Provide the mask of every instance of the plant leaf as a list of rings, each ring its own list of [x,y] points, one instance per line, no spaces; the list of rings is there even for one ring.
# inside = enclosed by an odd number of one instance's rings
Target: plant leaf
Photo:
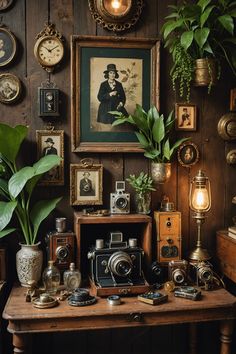
[[[192,31],[187,31],[185,32],[181,35],[180,41],[182,46],[186,51],[189,48],[192,43],[194,36],[194,32]]]
[[[197,5],[201,7],[202,11],[203,13],[205,9],[211,1],[212,0],[199,0],[197,4]]]
[[[165,158],[169,161],[171,156],[170,152],[170,148],[169,139],[167,139],[164,145],[163,150],[163,154]]]
[[[212,11],[215,7],[214,5],[210,6],[202,13],[202,14],[200,18],[200,23],[202,29],[209,16]]]
[[[233,36],[234,34],[234,23],[233,18],[229,15],[222,15],[224,16],[220,16],[219,15],[218,20],[225,29]]]
[[[26,182],[34,176],[34,168],[30,166],[26,166],[14,174],[12,176],[9,181],[8,186],[10,195],[14,198],[16,198],[25,186]]]
[[[165,27],[163,35],[164,39],[165,40],[171,32],[172,32],[177,28],[182,26],[184,21],[183,19],[180,19],[176,21],[169,21],[169,23],[167,23],[166,27]]]
[[[17,229],[15,228],[9,228],[11,229],[6,229],[2,231],[0,231],[0,238],[1,238],[15,231]]]
[[[33,242],[35,241],[38,231],[39,227],[43,220],[47,218],[47,217],[56,206],[57,204],[61,199],[62,198],[53,198],[55,199],[47,200],[43,200],[36,203],[32,209],[30,214],[30,218],[33,225]]]
[[[8,182],[4,179],[0,178],[0,194],[4,196],[8,196],[9,195],[8,186]]]
[[[158,144],[164,139],[165,133],[165,128],[164,124],[163,117],[160,117],[160,118],[156,120],[153,126],[152,132],[154,141],[158,143]]]
[[[147,148],[149,146],[149,142],[142,133],[138,132],[135,132],[135,134],[140,144],[145,148]]]
[[[210,32],[210,29],[205,27],[203,28],[196,29],[196,30],[194,34],[194,38],[199,46],[200,48],[204,48],[203,47],[207,40]]]
[[[0,231],[2,231],[9,223],[12,217],[12,215],[17,205],[17,203],[16,201],[6,202],[2,202],[1,200],[0,205]]]
[[[20,125],[13,128],[5,124],[0,123],[0,153],[11,162],[14,163],[15,161],[21,145],[23,141],[27,135],[28,131],[28,127]]]

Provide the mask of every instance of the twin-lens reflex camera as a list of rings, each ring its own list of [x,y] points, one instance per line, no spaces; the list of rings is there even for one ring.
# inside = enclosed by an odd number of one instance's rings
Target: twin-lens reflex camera
[[[137,244],[137,238],[129,238],[128,242],[123,240],[123,234],[118,231],[116,232],[110,232],[110,237],[107,243],[104,243],[104,239],[97,239],[95,245],[91,247],[90,251],[88,253],[88,258],[90,261],[92,282],[93,282],[98,286],[104,288],[115,287],[119,288],[124,286],[133,287],[147,284],[143,275],[142,267],[144,251]]]
[[[210,289],[213,284],[214,280],[214,274],[212,264],[207,261],[201,261],[197,263],[189,263],[185,260],[181,260],[179,261],[170,261],[168,267],[169,280],[174,281],[175,285],[180,286],[190,284],[188,283],[194,284],[197,286],[205,286],[206,290]]]
[[[129,214],[130,212],[130,195],[129,193],[125,193],[125,182],[123,181],[116,181],[116,189],[115,193],[110,193],[110,210],[111,214]]]
[[[71,262],[74,262],[75,240],[75,234],[70,231],[66,231],[66,218],[56,218],[55,222],[56,226],[56,230],[48,233],[45,238],[47,256],[47,260],[52,260],[59,270],[62,271],[68,269]]]

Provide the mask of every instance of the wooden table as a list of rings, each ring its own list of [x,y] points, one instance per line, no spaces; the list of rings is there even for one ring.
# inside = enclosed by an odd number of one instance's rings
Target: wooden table
[[[126,297],[122,298],[123,302],[120,306],[110,306],[105,298],[99,298],[96,304],[84,307],[72,307],[68,305],[66,300],[61,302],[59,306],[49,309],[38,309],[33,307],[31,303],[25,301],[25,296],[26,289],[19,287],[14,287],[10,295],[4,310],[3,316],[8,322],[8,331],[13,334],[14,353],[25,353],[28,336],[33,333],[93,330],[108,328],[135,327],[167,325],[171,325],[185,323],[196,323],[208,321],[220,321],[220,326],[221,354],[230,354],[230,346],[234,320],[236,317],[236,298],[225,290],[221,289],[203,292],[202,300],[198,301],[193,301],[174,297],[173,293],[169,295],[168,302],[155,306],[139,302],[136,297]],[[196,349],[192,343],[191,348],[191,353],[196,353]]]

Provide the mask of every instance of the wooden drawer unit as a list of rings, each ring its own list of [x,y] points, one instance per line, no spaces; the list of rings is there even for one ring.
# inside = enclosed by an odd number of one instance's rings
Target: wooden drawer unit
[[[228,232],[227,230],[217,231],[216,244],[216,254],[220,269],[223,273],[227,277],[234,282],[236,282],[236,239],[234,239],[228,236]]]

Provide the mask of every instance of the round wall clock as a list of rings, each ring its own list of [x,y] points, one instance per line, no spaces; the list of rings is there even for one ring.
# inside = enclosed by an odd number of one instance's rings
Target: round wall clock
[[[0,67],[2,67],[8,65],[14,59],[16,52],[16,39],[12,32],[5,28],[1,27],[0,28]]]
[[[64,54],[64,47],[61,34],[56,30],[54,24],[49,24],[37,35],[36,42],[34,48],[34,54],[39,63],[46,71],[51,72],[57,64],[59,64],[63,58]]]
[[[11,6],[13,2],[13,0],[1,0],[0,3],[0,11],[4,11],[5,10]]]
[[[61,40],[55,36],[44,36],[46,37],[39,38],[35,44],[34,51],[35,56],[36,58],[43,67],[53,67],[59,63],[62,59],[64,54],[64,48],[63,44]]]
[[[15,102],[19,97],[21,92],[21,83],[18,77],[12,74],[8,73],[5,73],[0,75],[0,102],[8,104]]]

